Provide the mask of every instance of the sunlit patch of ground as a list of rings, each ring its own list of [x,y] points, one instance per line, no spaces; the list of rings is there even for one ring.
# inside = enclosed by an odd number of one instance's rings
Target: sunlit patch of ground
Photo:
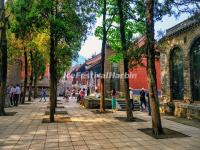
[[[175,117],[171,118],[167,117],[165,119],[179,123],[190,126],[198,128],[200,128],[200,120],[190,120],[186,118],[181,118]]]
[[[56,115],[54,119],[54,123],[63,123],[72,122],[71,118],[69,117],[67,117]],[[42,123],[51,123],[50,120],[50,118],[43,118]]]
[[[110,120],[105,118],[93,118],[77,117],[70,117],[62,115],[55,115],[55,123],[59,123],[74,122],[84,122],[95,123],[110,122]],[[42,119],[42,123],[50,123],[49,116],[48,118],[46,117]]]

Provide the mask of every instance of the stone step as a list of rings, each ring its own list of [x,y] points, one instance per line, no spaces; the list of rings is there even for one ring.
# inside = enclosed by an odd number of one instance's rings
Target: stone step
[[[124,101],[118,101],[118,103],[120,107],[119,111],[120,110],[121,111],[125,111],[126,109],[126,102]],[[140,109],[140,103],[138,101],[134,101],[134,111],[139,111]]]

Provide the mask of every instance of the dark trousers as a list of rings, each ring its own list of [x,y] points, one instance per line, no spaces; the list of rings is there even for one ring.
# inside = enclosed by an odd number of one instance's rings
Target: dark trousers
[[[18,106],[19,94],[15,94],[14,97],[14,106]]]
[[[13,105],[14,105],[13,98],[13,96],[10,96],[10,104]]]
[[[140,100],[141,104],[140,102],[141,108],[143,111],[143,103],[144,105],[146,110],[146,100],[144,99],[142,99]]]
[[[41,102],[43,98],[44,99],[46,103],[46,96],[42,95],[40,98],[40,100]]]
[[[133,99],[130,99],[132,108],[133,111],[134,109],[134,103]]]
[[[148,96],[148,114],[151,115],[151,111],[150,104],[150,100]]]

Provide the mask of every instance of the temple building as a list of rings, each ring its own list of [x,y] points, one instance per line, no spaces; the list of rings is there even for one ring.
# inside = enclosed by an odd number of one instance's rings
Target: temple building
[[[15,85],[18,84],[22,86],[23,86],[23,84],[25,76],[24,61],[23,56],[20,60],[20,58],[16,59],[11,62],[8,63],[8,67],[7,80],[7,85],[11,85],[11,84]],[[38,80],[37,87],[40,88],[42,87],[49,88],[49,77],[50,79],[49,70],[49,66],[50,65],[46,64],[46,68],[43,78],[40,80]],[[28,82],[27,86],[29,86],[29,81],[31,72],[30,67],[29,65],[28,70]]]
[[[70,73],[73,77],[72,82],[75,88],[76,87],[90,87],[91,91],[91,93],[95,91],[95,89],[99,91],[100,93],[100,78],[99,74],[101,73],[101,54],[93,55],[90,59],[86,60],[84,64],[74,66],[71,71]],[[116,63],[111,62],[109,58],[117,53],[113,50],[107,45],[105,53],[104,71],[105,77],[104,82],[105,88],[105,92],[106,96],[110,96],[110,93],[112,89],[116,89],[122,98],[123,97],[124,97],[125,90],[124,71],[124,65],[123,61]],[[143,65],[137,65],[132,68],[129,69],[129,87],[131,87],[137,96],[143,87],[146,90],[148,90],[147,74],[146,69],[147,60],[145,56],[141,58],[141,61]],[[160,63],[159,56],[157,56],[155,62],[156,67],[157,83],[158,91],[160,94]],[[145,46],[145,38],[141,37],[135,44],[139,45],[140,48]]]
[[[161,79],[162,95],[162,99],[163,103],[168,104],[171,102],[175,105],[175,109],[174,114],[181,117],[187,117],[200,118],[200,104],[199,106],[200,100],[200,20],[199,15],[190,18],[182,22],[171,28],[166,31],[166,36],[159,41],[161,52],[160,61],[161,59]],[[163,110],[168,111],[169,109]]]
[[[108,46],[106,48],[105,55],[105,59],[104,66],[105,76],[108,75],[105,79],[104,81],[105,89],[106,96],[110,96],[110,90],[111,92],[113,88],[114,89],[120,93],[120,96],[123,96],[125,92],[125,83],[124,78],[118,78],[118,77],[114,75],[117,75],[124,74],[124,65],[123,61],[121,61],[118,63],[113,63],[108,59],[113,55],[115,55],[115,51],[113,50]],[[109,73],[113,74],[109,77]]]

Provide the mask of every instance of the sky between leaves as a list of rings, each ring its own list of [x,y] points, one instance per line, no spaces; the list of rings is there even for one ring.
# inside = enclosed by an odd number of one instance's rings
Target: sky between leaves
[[[97,54],[101,52],[101,46],[102,42],[98,38],[94,36],[94,32],[96,27],[101,26],[102,23],[101,18],[98,18],[94,29],[93,29],[92,33],[83,44],[81,49],[79,53],[80,56],[81,54],[80,60],[79,58],[78,63],[83,63],[85,58],[86,59],[87,59],[91,57],[92,55]],[[156,36],[157,38],[158,34],[158,31],[165,31],[170,28],[183,21],[189,17],[191,16],[188,14],[183,14],[178,17],[180,18],[175,18],[174,16],[168,17],[170,16],[164,16],[162,20],[163,21],[156,22],[155,26]],[[74,62],[73,65],[77,64],[77,62]],[[5,0],[6,3],[7,0]]]
[[[80,55],[86,58],[86,59],[91,57],[92,55],[100,53],[101,49],[101,40],[100,40],[92,34],[93,35],[88,36],[87,40],[85,42],[82,46],[80,53],[79,51],[79,55]],[[158,31],[163,30],[161,31],[166,31],[166,29],[168,29],[172,27],[186,19],[191,15],[187,14],[183,14],[178,18],[176,20],[176,18],[172,16],[173,17],[165,16],[163,17],[162,21],[156,22],[155,27],[156,34],[156,38],[158,38]],[[102,22],[101,19],[98,18],[95,27],[99,26],[100,26]],[[94,27],[93,32],[95,31],[95,28]]]

